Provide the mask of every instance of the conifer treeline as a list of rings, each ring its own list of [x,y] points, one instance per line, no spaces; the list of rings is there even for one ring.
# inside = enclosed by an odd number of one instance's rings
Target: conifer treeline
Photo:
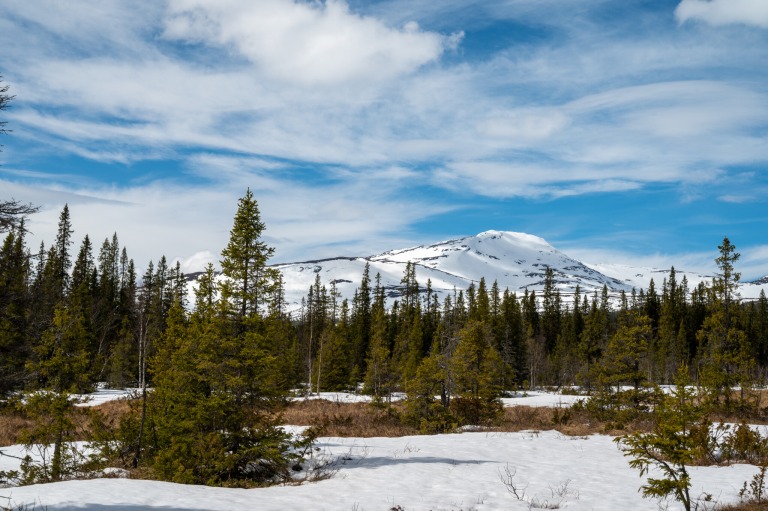
[[[297,325],[299,345],[304,348],[304,381],[311,380],[311,391],[346,389],[363,380],[368,391],[381,394],[418,385],[416,378],[421,367],[433,366],[438,356],[443,368],[459,369],[456,358],[464,355],[465,344],[472,344],[489,366],[496,365],[494,385],[506,389],[542,385],[580,385],[591,389],[605,385],[638,387],[647,383],[671,384],[681,363],[690,367],[697,382],[720,390],[725,400],[728,386],[748,386],[764,381],[768,351],[768,301],[762,292],[758,300],[740,303],[735,294],[739,276],[733,269],[738,255],[726,237],[716,260],[721,273],[709,285],[702,283],[690,290],[685,276],[679,281],[673,267],[658,290],[653,280],[647,289],[621,295],[613,306],[607,288],[587,296],[577,286],[572,301],[564,302],[555,286],[553,269],[547,269],[544,290],[539,296],[524,289],[522,296],[481,280],[464,291],[459,290],[440,303],[429,282],[423,287],[416,281],[414,265],[408,263],[400,286],[401,296],[388,308],[378,276],[371,282],[367,265],[351,305],[345,299],[340,304],[332,282],[328,290],[317,277],[307,296]],[[437,394],[461,391],[460,374],[447,372]]]
[[[235,315],[271,318],[265,343],[276,360],[275,385],[284,389],[303,387],[310,392],[353,389],[363,382],[365,391],[381,396],[418,387],[430,366],[432,375],[441,374],[435,390],[445,401],[469,389],[479,393],[481,384],[499,389],[544,385],[640,385],[645,382],[670,383],[680,364],[688,364],[697,380],[719,388],[764,380],[768,350],[768,302],[763,292],[758,300],[741,303],[735,293],[738,275],[733,267],[739,256],[726,237],[717,258],[719,277],[690,289],[684,276],[679,281],[673,267],[658,289],[652,280],[648,289],[621,295],[618,306],[612,305],[607,288],[589,295],[577,288],[572,299],[564,300],[556,288],[551,268],[547,270],[544,291],[516,293],[483,280],[440,301],[429,283],[417,283],[415,264],[407,264],[398,298],[389,304],[378,275],[371,276],[367,265],[352,300],[341,300],[333,282],[323,283],[318,274],[299,311],[286,312],[280,276],[265,264],[273,251],[264,244],[250,248],[259,253],[259,272],[240,270],[244,279],[238,280],[237,268],[223,268],[236,279],[224,286],[210,268],[199,280],[195,311],[186,310],[186,282],[178,264],[170,268],[164,256],[149,265],[140,279],[117,235],[104,240],[97,253],[88,235],[74,254],[69,211],[66,205],[60,215],[58,233],[49,248],[42,245],[34,256],[26,245],[23,225],[8,232],[0,250],[0,392],[45,386],[51,377],[45,362],[59,350],[78,360],[76,390],[85,390],[99,381],[115,387],[152,385],[153,374],[149,363],[167,326],[171,306],[177,301],[186,319],[197,313],[213,314],[218,302],[237,303]],[[224,252],[222,267],[241,256],[236,250],[249,244],[235,241]],[[471,372],[475,381],[460,383]]]

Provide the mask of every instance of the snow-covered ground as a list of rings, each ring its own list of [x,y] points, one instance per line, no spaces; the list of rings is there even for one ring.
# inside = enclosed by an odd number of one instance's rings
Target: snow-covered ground
[[[188,486],[162,482],[121,479],[98,479],[0,489],[0,507],[57,511],[71,510],[102,511],[294,510],[340,510],[361,511],[401,509],[408,511],[528,510],[553,506],[570,510],[658,510],[658,501],[643,499],[637,490],[643,482],[636,470],[632,470],[611,436],[569,437],[554,431],[528,431],[513,433],[469,433],[391,438],[319,438],[315,458],[333,461],[331,478],[317,482],[248,490]],[[691,468],[694,496],[706,491],[720,502],[734,502],[743,483],[759,470],[749,464],[723,467],[695,467]],[[536,391],[505,398],[504,405],[567,406],[584,397]],[[14,470],[25,453],[21,445],[0,448],[6,456],[0,456],[0,470]],[[312,397],[342,402],[365,401],[365,396],[340,393],[323,393]],[[131,394],[101,390],[94,395],[94,403]],[[683,509],[678,503],[669,502],[668,511]]]
[[[100,387],[95,392],[87,394],[81,394],[75,395],[81,406],[97,406],[105,403],[111,401],[136,397],[140,395],[141,389],[130,388],[122,389],[111,389]]]
[[[392,438],[321,438],[318,444],[322,454],[338,460],[338,471],[330,479],[299,485],[245,490],[187,486],[161,482],[118,479],[100,479],[11,488],[0,491],[14,505],[27,505],[46,510],[133,511],[155,510],[176,511],[219,510],[389,510],[397,505],[406,510],[527,510],[556,504],[567,510],[658,510],[657,501],[643,499],[637,491],[643,480],[631,468],[609,436],[569,437],[553,431],[508,433],[480,433]],[[706,491],[722,502],[736,502],[741,485],[758,470],[748,464],[724,467],[692,467],[694,494]],[[513,483],[522,501],[512,495],[506,482]],[[677,503],[669,502],[669,511],[683,509]]]

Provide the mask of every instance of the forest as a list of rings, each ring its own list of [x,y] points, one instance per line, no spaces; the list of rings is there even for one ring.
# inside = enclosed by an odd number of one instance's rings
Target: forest
[[[74,456],[67,445],[76,435],[76,396],[102,386],[138,389],[131,411],[115,422],[103,421],[93,434],[103,459],[120,459],[127,466],[146,469],[150,477],[179,482],[228,485],[267,483],[300,461],[307,444],[298,444],[279,429],[277,411],[290,395],[339,390],[369,394],[384,407],[395,394],[406,397],[398,418],[425,433],[452,431],[464,424],[490,424],[499,417],[503,393],[546,386],[603,396],[603,410],[642,406],[656,384],[673,384],[683,367],[689,380],[707,390],[708,399],[720,410],[758,418],[764,413],[754,389],[765,383],[768,342],[768,301],[763,293],[757,301],[741,301],[737,294],[739,252],[725,237],[715,257],[719,275],[710,282],[690,289],[685,278],[678,281],[673,267],[665,281],[613,298],[607,290],[561,299],[549,268],[543,292],[516,293],[484,280],[439,302],[429,283],[418,283],[415,265],[407,264],[397,299],[389,302],[378,278],[365,270],[352,300],[340,300],[333,284],[315,279],[299,311],[287,312],[279,273],[268,264],[274,250],[263,241],[264,223],[251,190],[240,199],[218,273],[211,264],[192,284],[194,300],[187,304],[189,283],[177,264],[170,267],[165,257],[149,263],[141,276],[116,234],[97,249],[86,234],[75,252],[68,206],[61,211],[56,239],[33,252],[25,242],[26,230],[23,215],[8,216],[0,256],[0,397],[5,414],[21,414],[35,424],[25,432],[25,442],[53,445],[51,464],[26,467],[23,474],[13,474],[20,482],[53,481],[63,478]]]

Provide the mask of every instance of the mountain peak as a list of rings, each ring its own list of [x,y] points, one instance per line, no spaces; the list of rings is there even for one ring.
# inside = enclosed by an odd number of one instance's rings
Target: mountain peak
[[[558,251],[543,238],[525,233],[508,231],[488,230],[476,235],[407,248],[392,250],[366,258],[341,258],[280,265],[279,269],[283,274],[289,307],[297,308],[318,274],[324,285],[334,284],[343,297],[352,298],[360,282],[365,264],[369,264],[371,277],[378,274],[390,301],[401,296],[400,282],[408,263],[414,264],[418,283],[424,288],[429,280],[432,290],[441,300],[459,290],[464,290],[484,279],[489,287],[495,280],[500,289],[520,293],[530,290],[543,290],[548,267],[554,271],[554,284],[567,300],[578,285],[583,293],[599,292],[605,285],[614,293],[631,290],[631,286],[625,282],[609,277]]]

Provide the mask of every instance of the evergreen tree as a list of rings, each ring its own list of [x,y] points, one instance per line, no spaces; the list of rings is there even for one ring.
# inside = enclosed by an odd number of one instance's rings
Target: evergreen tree
[[[523,315],[516,294],[505,290],[503,295],[501,307],[502,311],[502,330],[499,335],[498,350],[504,361],[511,370],[514,381],[518,386],[523,386],[529,377],[528,370],[528,361],[525,338]]]
[[[689,362],[689,353],[687,335],[685,327],[687,314],[686,289],[681,285],[677,285],[676,272],[673,265],[663,290],[659,320],[657,356],[659,360],[661,382],[670,382],[674,374],[674,368]]]
[[[489,329],[483,322],[471,321],[459,332],[459,341],[449,363],[456,397],[452,402],[453,412],[467,424],[483,424],[496,420],[501,412],[501,404],[500,399],[505,368],[501,357],[491,345]]]
[[[545,339],[546,353],[549,354],[553,352],[561,327],[561,305],[559,292],[556,290],[554,280],[554,272],[551,267],[547,267],[545,274],[545,284],[543,296],[543,313],[541,319],[541,325],[542,333]]]
[[[354,371],[358,374],[364,374],[371,335],[371,325],[372,321],[371,312],[372,300],[371,295],[370,264],[366,260],[360,285],[357,290],[353,302],[354,356]]]
[[[734,263],[740,258],[740,254],[735,251],[735,246],[731,244],[728,238],[724,237],[722,244],[718,246],[720,254],[715,260],[720,270],[718,274],[719,278],[715,280],[715,288],[720,296],[724,306],[725,312],[725,326],[726,330],[730,328],[731,316],[731,303],[740,279],[740,273],[734,271]]]
[[[600,358],[606,343],[609,330],[609,324],[608,311],[605,305],[605,301],[598,305],[596,292],[592,299],[590,308],[585,320],[584,330],[582,332],[579,348],[579,352],[584,365],[581,375],[582,384],[590,391],[594,380],[594,365]]]
[[[284,326],[277,317],[267,318],[261,315],[261,306],[270,295],[271,272],[265,265],[273,250],[260,240],[263,228],[255,201],[249,190],[240,202],[222,264],[225,278],[220,299],[211,298],[216,294],[210,269],[198,294],[202,302],[189,322],[178,299],[174,301],[168,314],[167,324],[152,362],[155,391],[151,394],[152,413],[157,440],[152,465],[159,478],[198,484],[246,485],[265,482],[285,475],[292,456],[287,435],[276,426],[273,417],[276,404],[284,397],[286,380],[280,360],[286,345],[278,336]]]
[[[623,307],[620,313],[618,328],[609,341],[601,363],[601,380],[604,385],[615,386],[618,393],[623,385],[629,385],[633,386],[632,397],[636,405],[639,401],[639,396],[643,386],[647,383],[647,370],[643,364],[647,363],[652,335],[652,321],[647,315],[637,310],[633,310]]]
[[[10,392],[23,386],[25,376],[24,365],[29,355],[27,312],[30,306],[29,283],[30,268],[24,241],[24,228],[13,230],[6,236],[0,252],[0,400]]]
[[[734,269],[734,263],[739,259],[739,254],[735,252],[735,248],[726,237],[719,247],[720,255],[716,260],[720,272],[718,278],[714,279],[710,293],[709,310],[697,334],[699,345],[699,354],[701,362],[700,381],[709,391],[709,396],[718,404],[724,397],[726,409],[730,409],[732,388],[738,385],[742,386],[741,405],[744,406],[744,391],[752,386],[751,374],[753,367],[750,348],[746,335],[734,319],[734,309],[731,303],[734,297],[740,276]]]
[[[37,482],[57,481],[74,469],[74,446],[68,442],[74,441],[75,427],[74,416],[77,402],[71,394],[89,390],[87,374],[88,356],[83,315],[60,304],[55,310],[52,325],[44,333],[38,345],[34,347],[36,357],[28,362],[28,370],[35,376],[36,382],[32,393],[27,396],[23,409],[33,421],[33,426],[23,433],[23,442],[29,446],[35,444],[52,445],[54,450],[49,460],[44,459],[41,465],[26,465],[24,478],[28,483]]]
[[[395,377],[390,358],[391,353],[389,347],[386,317],[383,303],[378,300],[373,309],[372,335],[366,367],[365,382],[365,390],[369,393],[380,399],[385,397],[389,399],[394,388]]]
[[[448,407],[450,402],[448,398],[450,381],[448,375],[448,364],[445,357],[436,350],[427,357],[422,360],[413,378],[406,385],[407,394],[404,417],[405,421],[418,428],[423,433],[429,434],[449,432],[454,430],[459,426],[459,421],[450,411]],[[435,396],[441,396],[440,401]]]
[[[267,267],[267,262],[275,251],[261,239],[265,226],[261,218],[257,202],[248,188],[245,195],[239,200],[229,241],[222,253],[221,266],[225,279],[223,292],[232,305],[235,315],[240,321],[249,316],[258,314],[269,295],[269,291],[274,279],[274,270]]]
[[[641,488],[644,497],[661,499],[671,496],[681,503],[686,511],[691,511],[693,502],[690,494],[691,480],[688,468],[693,462],[700,445],[701,431],[708,432],[710,425],[693,389],[689,385],[688,366],[681,366],[676,377],[676,387],[670,396],[659,392],[659,401],[655,410],[655,418],[653,430],[649,433],[635,433],[615,439],[626,456],[631,457],[630,466],[640,470],[641,477],[654,468],[659,475],[653,474]]]

